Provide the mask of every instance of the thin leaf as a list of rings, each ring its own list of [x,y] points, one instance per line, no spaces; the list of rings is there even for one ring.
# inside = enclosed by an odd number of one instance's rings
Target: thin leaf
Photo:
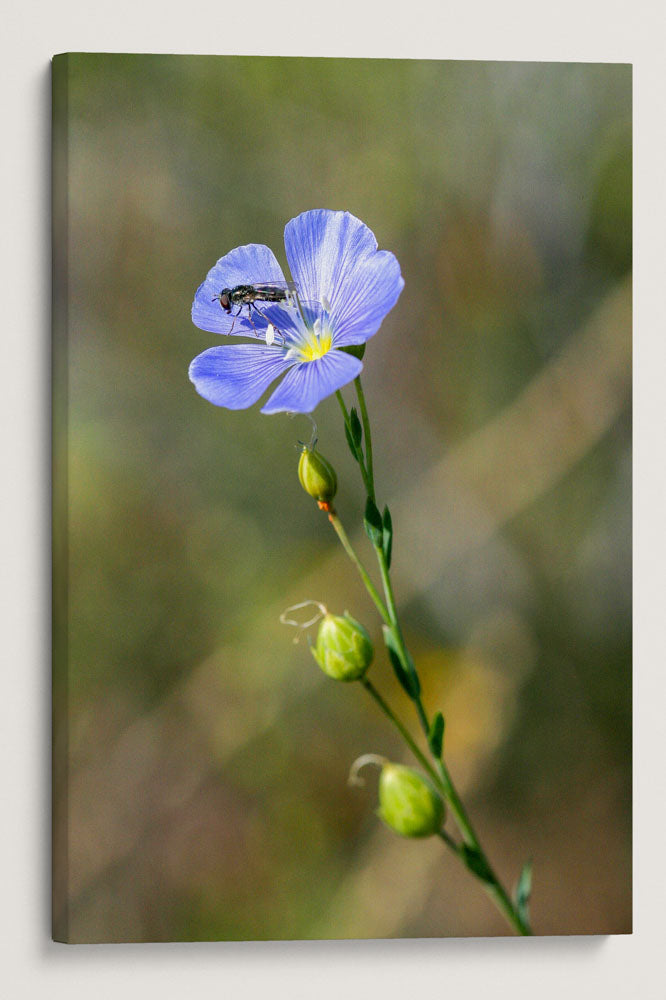
[[[344,425],[346,439],[350,450],[354,458],[358,463],[360,460],[360,456],[357,448],[355,444],[349,427],[346,421]]]
[[[370,540],[375,547],[380,547],[382,543],[383,533],[383,528],[381,516],[375,504],[369,496],[366,503],[364,520],[364,524],[366,532]]]
[[[393,650],[388,649],[388,654],[394,671],[399,682],[409,697],[413,700],[418,697],[420,691],[418,686],[418,682],[412,674],[407,672],[402,665],[400,659]]]
[[[393,532],[392,521],[389,509],[385,506],[382,519],[382,525],[383,529],[382,536],[382,545],[386,563],[389,568],[391,563],[392,545]]]
[[[491,884],[495,882],[492,872],[483,856],[478,849],[463,843],[462,848],[463,858],[466,865],[470,871],[483,881]]]
[[[441,759],[445,724],[444,718],[441,712],[437,712],[432,721],[428,735],[428,743],[433,754],[436,758]]]
[[[519,916],[524,923],[529,927],[529,901],[531,896],[532,882],[532,862],[528,860],[523,867],[515,889],[516,908]]]
[[[361,423],[355,408],[352,408],[350,414],[350,431],[354,442],[359,452],[362,439],[362,428]]]
[[[419,697],[421,690],[419,678],[412,660],[408,653],[405,660],[399,648],[392,629],[384,624],[383,631],[385,644],[396,676],[409,697],[414,700]]]

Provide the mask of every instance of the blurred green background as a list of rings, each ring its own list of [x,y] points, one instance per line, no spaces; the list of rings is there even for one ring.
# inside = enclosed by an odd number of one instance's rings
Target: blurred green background
[[[485,845],[503,880],[512,885],[527,857],[534,859],[533,923],[537,934],[613,933],[631,930],[631,290],[631,68],[609,65],[110,55],[70,55],[55,62],[68,101],[54,123],[68,156],[68,373],[56,383],[56,403],[67,401],[67,436],[56,444],[56,462],[67,463],[67,509],[56,510],[56,532],[67,527],[69,550],[56,561],[56,706],[66,697],[66,737],[56,761],[56,795],[67,836],[67,861],[56,870],[57,927],[72,941],[490,935],[508,931],[479,886],[438,843],[401,841],[375,818],[376,777],[361,791],[345,784],[351,762],[364,751],[410,761],[362,689],[329,682],[277,617],[286,606],[309,597],[352,612],[378,637],[376,614],[324,518],[298,485],[296,440],[310,435],[307,419],[217,409],[197,396],[186,375],[191,358],[222,340],[191,325],[192,294],[216,259],[241,243],[266,243],[285,262],[282,235],[287,220],[308,208],[349,209],[401,263],[406,289],[366,352],[364,382],[373,424],[379,497],[393,512],[395,580],[407,637],[423,678],[427,708],[447,714],[446,754]],[[359,525],[364,498],[333,397],[316,410],[321,450],[339,470],[339,513],[350,530]],[[372,680],[412,718],[380,652]]]

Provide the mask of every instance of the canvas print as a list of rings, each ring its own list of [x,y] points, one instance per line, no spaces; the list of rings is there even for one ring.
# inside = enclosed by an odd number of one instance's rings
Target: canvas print
[[[78,53],[53,59],[53,425],[54,429],[53,934],[69,943],[385,938],[628,933],[631,927],[631,66],[622,65],[98,54]]]

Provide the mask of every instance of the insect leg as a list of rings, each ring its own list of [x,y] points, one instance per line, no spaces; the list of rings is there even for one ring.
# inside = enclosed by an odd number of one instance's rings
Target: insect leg
[[[241,306],[236,314],[234,314],[232,325],[228,333],[230,335],[232,332],[235,325],[235,320],[238,316],[240,313],[242,306]]]
[[[252,318],[252,311],[253,307],[261,316],[261,314],[252,301],[247,303],[248,311],[248,318],[254,330],[256,335],[258,335],[255,325]]]
[[[273,330],[273,335],[280,338],[278,342],[279,344],[284,345],[285,341],[284,335],[258,308],[253,302],[252,305],[255,310],[264,320],[268,320],[267,337],[268,335],[268,331]],[[274,341],[267,339],[267,344],[271,345]]]

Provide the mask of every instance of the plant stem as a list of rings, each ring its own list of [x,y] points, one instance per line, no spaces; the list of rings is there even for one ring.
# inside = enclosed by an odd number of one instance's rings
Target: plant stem
[[[489,863],[444,761],[433,754],[434,768],[420,750],[409,732],[371,683],[365,678],[363,685],[399,732],[416,758],[432,779],[447,803],[463,838],[464,845],[460,846],[442,829],[440,837],[480,881],[497,907],[516,932],[522,935],[531,935],[531,928],[522,918]],[[367,589],[385,623],[393,632],[403,664],[412,663],[402,634],[390,572],[383,546],[374,544],[386,602],[385,606],[353,549],[336,515],[329,512],[329,517],[347,552],[359,571]],[[371,429],[360,376],[355,379],[364,435],[366,464],[359,455],[359,465],[368,496],[376,503],[372,454]],[[418,694],[413,699],[421,725],[427,740],[431,726],[421,698]],[[339,390],[337,394],[347,427],[351,431],[349,413]],[[469,866],[466,850],[470,852],[478,866],[477,872]]]
[[[438,788],[443,790],[441,779],[420,749],[407,729],[374,686],[368,679],[364,678],[361,682],[365,688],[401,735],[420,764],[427,771],[433,782]]]
[[[448,770],[443,760],[435,757],[435,762],[441,779],[438,783],[441,787],[465,842],[481,859],[492,878],[484,886],[513,927],[521,934],[526,935],[531,933],[528,927],[523,923],[515,910],[507,893],[495,874],[483,850]],[[395,636],[401,652],[406,658],[408,654],[400,626],[390,573],[382,546],[375,546],[388,608]],[[430,730],[430,723],[420,696],[413,698],[422,728],[427,738]]]
[[[522,920],[505,889],[494,872],[477,836],[447,768],[441,758],[437,763],[445,793],[445,797],[462,835],[466,845],[474,851],[488,872],[488,879],[483,881],[484,888],[508,921],[519,934],[529,936],[532,932],[528,925]]]
[[[453,839],[444,829],[439,831],[438,835],[456,855],[461,855],[461,849],[457,843]]]
[[[359,449],[357,459],[366,491],[370,496],[371,492],[374,496],[374,485],[369,477],[368,472],[366,468],[362,451]],[[347,408],[340,390],[336,390],[336,394],[346,426],[351,436],[351,420],[349,412]]]
[[[343,416],[346,425],[350,428],[350,417],[343,397],[339,389],[336,392],[336,397],[338,400]]]
[[[391,623],[388,612],[381,598],[368,573],[356,553],[342,524],[337,514],[331,510],[328,514],[329,520],[337,534],[347,554],[356,567],[371,598],[385,623],[390,626]]]
[[[410,659],[400,625],[394,593],[389,569],[382,545],[374,545],[379,565],[389,615],[391,620],[390,624],[404,662],[407,663]],[[429,732],[429,722],[419,695],[413,699],[419,718],[420,722],[427,739]]]
[[[364,435],[366,463],[367,480],[366,484],[370,498],[375,502],[375,493],[373,467],[372,441],[370,424],[360,374],[354,381],[358,398]]]
[[[508,922],[520,935],[527,936],[531,935],[531,930],[523,921],[514,907],[508,894],[498,879],[481,847],[464,807],[447,769],[442,761],[437,762],[440,766],[441,774],[437,774],[404,725],[370,681],[365,677],[361,682],[365,688],[401,735],[417,760],[427,773],[448,804],[464,839],[465,844],[476,854],[487,871],[487,877],[481,881],[485,890]],[[466,864],[464,849],[457,844],[446,831],[441,830],[438,835],[456,855]]]
[[[388,565],[383,547],[381,544],[374,546],[378,560],[383,587],[390,618],[390,624],[400,652],[405,664],[409,658],[399,621],[396,603]],[[373,466],[372,433],[360,374],[354,381],[360,408],[365,444],[366,465],[361,464],[362,477],[369,497],[376,503]],[[415,697],[414,701],[421,725],[427,738],[429,731],[429,724],[420,697]],[[338,391],[339,400],[346,420],[349,421],[347,408],[341,395]]]

